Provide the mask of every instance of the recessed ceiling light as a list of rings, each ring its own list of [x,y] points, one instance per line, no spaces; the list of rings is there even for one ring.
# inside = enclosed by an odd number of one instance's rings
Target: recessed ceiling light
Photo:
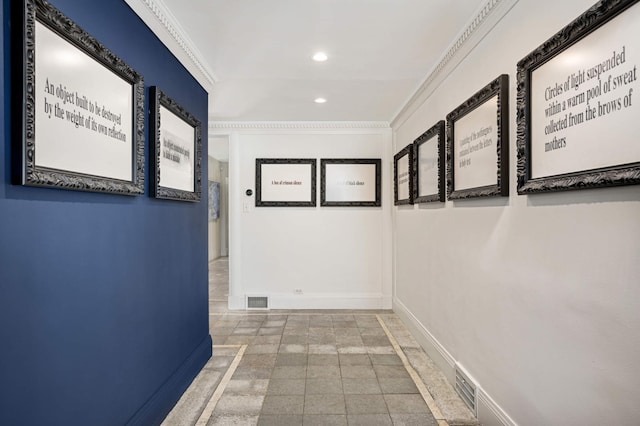
[[[322,62],[327,60],[328,58],[328,56],[323,52],[318,52],[313,56],[313,60],[318,62]]]
[[[315,102],[321,104],[326,102],[327,100],[324,98],[319,97],[321,98],[317,98],[316,97]]]

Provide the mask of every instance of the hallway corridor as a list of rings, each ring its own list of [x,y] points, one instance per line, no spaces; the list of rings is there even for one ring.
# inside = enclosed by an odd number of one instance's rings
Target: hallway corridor
[[[390,311],[230,311],[225,307],[228,290],[228,259],[222,258],[210,263],[210,330],[213,340],[213,356],[163,423],[167,426],[188,425],[364,425],[418,425],[433,426],[478,424],[442,374],[415,341],[395,314]]]

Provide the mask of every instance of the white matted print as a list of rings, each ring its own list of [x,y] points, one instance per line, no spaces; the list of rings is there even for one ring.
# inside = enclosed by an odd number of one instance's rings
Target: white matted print
[[[413,185],[413,203],[444,202],[445,198],[444,190],[445,180],[444,170],[445,166],[445,122],[440,120],[412,142],[414,146]]]
[[[201,199],[201,138],[200,121],[183,107],[154,85],[150,90],[154,141],[153,145],[153,178],[152,183],[153,195],[157,198],[196,202]]]
[[[16,11],[24,25],[15,27],[12,65],[21,95],[13,97],[13,108],[20,113],[20,125],[15,127],[16,137],[23,145],[12,152],[15,157],[14,180],[23,185],[135,195],[142,194],[144,190],[145,163],[144,126],[144,78],[98,41],[49,3],[32,0],[23,0],[24,4]]]
[[[637,135],[640,131],[640,104],[637,99],[640,86],[637,69],[640,62],[640,3],[636,0],[598,2],[527,56],[518,62],[518,103],[517,107],[518,133],[518,194],[624,185],[640,183],[640,145],[637,141]]]
[[[380,206],[380,175],[381,159],[321,159],[321,206]]]
[[[497,152],[495,148],[495,141],[497,122],[497,101],[497,94],[455,122],[454,152],[457,160],[453,163],[454,168],[455,184],[454,190],[463,190],[491,185],[496,183]]]
[[[449,199],[460,199],[493,196],[507,196],[509,191],[508,182],[509,169],[508,151],[508,75],[503,74],[492,81],[449,114],[447,116],[448,159],[447,164],[447,190]]]
[[[412,204],[412,190],[413,186],[411,173],[413,152],[413,145],[409,144],[394,156],[394,205]]]
[[[424,143],[417,147],[416,153],[418,168],[418,189],[417,196],[420,197],[438,193],[439,184],[438,179],[438,135],[432,137]]]
[[[316,159],[256,159],[256,207],[289,206],[316,206]]]
[[[640,145],[637,138],[640,133],[640,86],[637,67],[640,63],[640,3],[536,69],[531,73],[531,156],[537,160],[531,163],[531,179],[558,175],[640,161]]]
[[[132,180],[133,169],[132,164],[132,122],[133,94],[131,85],[82,51],[39,22],[36,22],[36,49],[38,53],[35,70],[36,82],[35,103],[36,113],[35,130],[38,138],[35,159],[35,166],[128,181]]]
[[[160,168],[159,185],[162,187],[176,189],[189,192],[194,192],[195,157],[194,152],[195,129],[189,124],[161,105],[160,108]]]

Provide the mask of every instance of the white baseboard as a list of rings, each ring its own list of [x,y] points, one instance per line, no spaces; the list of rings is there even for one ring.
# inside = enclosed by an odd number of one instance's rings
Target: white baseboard
[[[313,309],[351,309],[360,310],[365,309],[369,310],[388,309],[392,308],[391,298],[378,293],[350,294],[339,293],[331,294],[307,294],[297,295],[286,293],[260,293],[260,296],[269,296],[269,309],[275,310],[286,309],[298,310]],[[243,310],[246,308],[244,295],[240,296],[229,296],[229,309],[234,310]]]
[[[246,308],[245,303],[245,299],[244,295],[240,296],[233,296],[229,295],[228,299],[229,303],[228,304],[228,308],[231,310],[243,310]]]
[[[446,376],[450,383],[455,383],[455,366],[456,360],[424,326],[402,302],[396,298],[393,299],[393,310],[403,321],[406,326],[420,345],[434,362]]]
[[[456,360],[447,350],[428,330],[402,302],[395,297],[393,300],[393,310],[401,319],[417,341],[429,356],[445,375],[451,384],[455,385],[455,368]],[[477,387],[477,417],[483,426],[518,426],[506,413],[482,388],[480,383],[476,383]]]
[[[330,294],[308,294],[294,295],[286,293],[272,293],[269,295],[270,301],[270,309],[385,309],[385,297],[381,294],[346,294],[342,293]]]
[[[517,423],[510,418],[502,409],[480,386],[477,390],[477,407],[478,413],[477,415],[483,426],[517,426]]]

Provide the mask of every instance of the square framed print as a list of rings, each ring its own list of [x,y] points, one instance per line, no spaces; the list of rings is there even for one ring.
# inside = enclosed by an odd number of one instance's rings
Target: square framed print
[[[508,75],[503,74],[488,84],[447,115],[447,193],[450,200],[497,196],[509,196],[508,178],[509,173],[508,142],[509,129],[508,124]]]
[[[371,207],[381,207],[381,159],[321,159],[321,206],[339,206],[348,207],[352,206]]]
[[[413,166],[413,145],[409,144],[400,151],[394,156],[394,205],[400,205],[413,204],[413,180],[411,177],[412,173],[411,170]]]
[[[430,128],[414,141],[413,146],[413,199],[414,203],[445,202],[445,122],[441,120]]]
[[[640,129],[640,103],[637,99],[640,87],[637,74],[637,66],[640,61],[640,5],[637,0],[600,1],[520,61],[517,68],[517,105],[518,193],[522,194],[616,186],[640,183],[640,145],[637,140]]]
[[[152,184],[154,197],[164,199],[197,202],[201,200],[201,122],[160,89],[155,86],[150,88],[151,106],[151,118],[153,135]]]
[[[14,153],[14,182],[23,185],[133,195],[144,194],[145,141],[144,136],[144,78],[93,37],[47,2],[34,0],[12,1],[14,15],[22,19],[15,19],[15,56],[12,61],[14,87],[21,88],[14,92],[13,101],[16,111],[20,111]]]
[[[256,207],[316,207],[316,159],[286,159],[260,158],[256,161]]]

